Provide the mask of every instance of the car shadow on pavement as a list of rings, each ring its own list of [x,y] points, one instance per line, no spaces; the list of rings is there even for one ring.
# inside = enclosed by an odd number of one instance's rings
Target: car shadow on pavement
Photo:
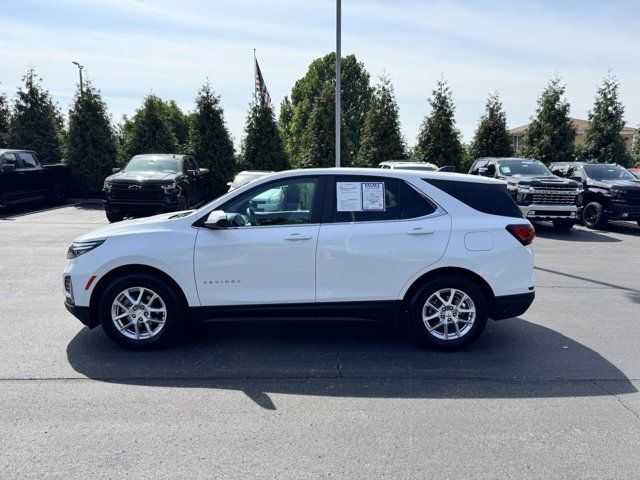
[[[606,230],[599,233],[595,231],[580,227],[575,227],[569,231],[556,231],[553,226],[545,224],[537,223],[535,225],[536,236],[543,238],[563,241],[578,242],[590,242],[613,243],[622,242],[622,239],[611,237],[606,235]]]
[[[467,350],[447,353],[423,349],[408,340],[400,330],[386,324],[366,323],[312,322],[303,324],[282,322],[258,323],[211,324],[199,329],[191,340],[167,349],[143,352],[127,351],[111,343],[99,328],[93,331],[83,328],[68,344],[66,357],[75,371],[94,380],[131,385],[190,388],[227,389],[242,391],[264,409],[277,409],[268,393],[279,394],[385,398],[525,398],[617,395],[636,392],[635,387],[621,371],[596,352],[551,329],[520,319],[512,319],[499,322],[490,321],[483,336]]]
[[[24,204],[0,208],[0,221],[13,221],[19,218],[34,214],[58,210],[69,207],[73,207],[80,210],[88,210],[92,211],[103,210],[102,202],[91,200],[85,201],[82,200],[78,201],[67,201],[66,203],[59,205],[50,205],[43,203]]]

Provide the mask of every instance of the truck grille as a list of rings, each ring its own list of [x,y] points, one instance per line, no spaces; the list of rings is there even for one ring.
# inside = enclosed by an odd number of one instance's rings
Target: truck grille
[[[161,203],[164,195],[161,185],[124,184],[113,184],[111,188],[111,201],[116,202],[131,203]]]
[[[575,202],[576,193],[575,188],[568,188],[565,186],[545,186],[543,187],[535,188],[533,195],[533,204],[558,205],[573,205]]]
[[[626,199],[628,204],[633,205],[635,206],[640,205],[640,189],[634,189],[632,190],[627,190],[626,193]]]

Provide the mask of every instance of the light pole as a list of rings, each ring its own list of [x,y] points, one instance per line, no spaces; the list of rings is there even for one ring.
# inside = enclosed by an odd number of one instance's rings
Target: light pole
[[[81,96],[83,93],[83,82],[82,71],[84,67],[84,66],[75,61],[74,61],[71,63],[77,66],[79,71],[80,90]]]
[[[335,156],[336,160],[335,164],[336,168],[341,166],[341,0],[336,0],[336,82],[335,107]]]

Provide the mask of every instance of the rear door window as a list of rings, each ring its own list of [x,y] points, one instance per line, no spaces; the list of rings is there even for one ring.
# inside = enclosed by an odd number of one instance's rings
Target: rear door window
[[[23,168],[36,168],[38,165],[36,160],[32,153],[20,153],[19,156],[23,164]]]
[[[477,182],[458,181],[434,179],[425,179],[423,180],[448,194],[470,207],[476,210],[487,214],[510,217],[522,218],[522,213],[508,192],[506,184],[489,184]]]

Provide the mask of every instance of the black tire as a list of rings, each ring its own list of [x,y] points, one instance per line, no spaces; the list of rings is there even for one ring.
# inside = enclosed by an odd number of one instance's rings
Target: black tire
[[[65,202],[67,197],[65,185],[60,183],[55,183],[57,184],[52,185],[50,190],[49,197],[50,202],[55,205],[60,205]]]
[[[447,275],[430,280],[419,288],[410,300],[407,312],[410,331],[415,339],[421,344],[431,348],[447,351],[452,351],[464,348],[476,341],[486,327],[488,312],[487,300],[484,292],[475,282],[463,276]],[[455,289],[467,295],[475,307],[475,318],[470,327],[465,331],[463,326],[461,332],[465,332],[458,338],[453,326],[451,331],[454,338],[445,339],[439,338],[436,334],[444,335],[444,324],[441,332],[437,329],[432,329],[436,332],[431,334],[423,319],[423,311],[426,307],[427,300],[433,295],[443,289]],[[444,317],[449,325],[454,325],[453,318]],[[455,321],[462,320],[462,314],[458,313],[459,317]],[[437,322],[442,322],[437,317],[431,327]],[[442,297],[447,301],[451,298]],[[440,308],[443,305],[435,305]]]
[[[109,222],[112,223],[122,221],[124,217],[121,215],[115,215],[107,213],[106,212],[106,216]]]
[[[584,206],[582,214],[583,225],[591,229],[596,229],[604,227],[607,223],[608,220],[602,204],[596,201],[591,202]]]
[[[137,350],[143,350],[165,346],[182,338],[184,332],[185,314],[183,304],[174,287],[169,285],[162,279],[147,273],[131,273],[113,280],[104,290],[100,296],[98,310],[100,322],[105,333],[116,343],[126,348]],[[149,338],[143,338],[139,339],[131,338],[120,332],[112,319],[112,306],[117,297],[124,291],[130,288],[134,289],[140,287],[147,289],[158,296],[166,308],[166,315],[164,315],[164,323],[157,333]],[[138,324],[142,336],[148,335],[143,327],[146,320],[140,321],[143,317],[138,317]],[[134,320],[130,317],[124,317],[128,323]],[[158,302],[152,304],[157,306]],[[152,295],[147,295],[147,299]]]
[[[576,223],[575,220],[567,219],[554,219],[552,222],[554,226],[555,229],[559,231],[568,231],[572,229]]]

